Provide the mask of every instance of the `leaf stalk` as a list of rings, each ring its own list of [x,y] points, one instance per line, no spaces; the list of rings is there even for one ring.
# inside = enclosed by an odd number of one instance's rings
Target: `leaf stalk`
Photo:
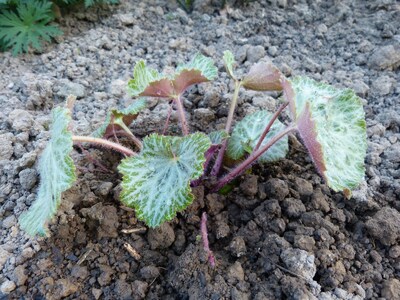
[[[185,111],[183,105],[181,97],[181,95],[178,95],[177,97],[173,99],[176,104],[180,121],[181,122],[182,132],[184,136],[188,135],[189,133],[188,127],[185,115]]]
[[[136,155],[136,153],[129,149],[117,143],[112,142],[104,139],[91,137],[83,136],[72,136],[72,138],[73,142],[78,143],[89,143],[94,144],[105,147],[106,148],[112,149],[123,154],[128,156],[132,156]]]
[[[233,117],[237,103],[239,93],[241,85],[242,85],[241,81],[237,80],[235,80],[235,88],[234,93],[230,107],[230,109],[228,115],[227,122],[225,127],[225,131],[229,134],[232,126]],[[228,141],[226,140],[225,140],[222,145],[214,164],[213,168],[211,172],[211,176],[218,176],[219,173],[222,165],[223,159],[227,145]]]
[[[239,165],[230,172],[220,179],[219,179],[217,183],[213,189],[214,192],[218,190],[248,169],[251,165],[274,144],[287,134],[288,134],[298,128],[293,124],[288,126],[283,130],[279,133],[274,136],[269,142],[259,149],[255,151],[245,160]]]
[[[286,102],[282,104],[274,114],[269,122],[266,127],[264,131],[260,137],[256,146],[253,151],[253,152],[257,151],[260,147],[263,141],[270,130],[273,124],[280,114],[287,106],[289,103],[290,102]]]

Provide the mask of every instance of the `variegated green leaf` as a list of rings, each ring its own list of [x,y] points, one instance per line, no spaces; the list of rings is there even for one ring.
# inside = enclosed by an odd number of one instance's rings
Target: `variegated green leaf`
[[[284,82],[284,94],[290,102],[291,113],[298,127],[299,132],[319,171],[330,187],[336,191],[344,191],[347,196],[361,182],[365,174],[364,161],[367,147],[365,115],[361,100],[354,92],[348,89],[341,90],[324,83],[320,83],[306,77],[298,77],[288,82]]]
[[[71,119],[67,108],[58,107],[53,110],[52,115],[51,138],[41,156],[39,163],[40,183],[37,198],[28,211],[22,214],[19,220],[22,229],[32,236],[37,234],[44,235],[47,233],[46,222],[50,220],[55,214],[61,202],[61,193],[70,188],[76,179],[75,172],[75,166],[70,155],[72,148],[72,135],[68,130],[68,126]]]
[[[135,101],[127,107],[123,109],[113,109],[108,113],[104,122],[95,132],[93,132],[92,136],[97,137],[103,137],[112,130],[112,126],[114,125],[114,129],[118,130],[123,126],[129,126],[137,117],[140,112],[146,107],[147,103],[144,98],[140,98]]]
[[[143,148],[138,156],[131,157],[124,159],[118,168],[123,175],[121,198],[122,202],[131,207],[135,207],[136,215],[140,220],[145,221],[148,226],[155,227],[166,221],[173,219],[177,212],[181,211],[187,207],[193,200],[190,187],[190,181],[199,178],[203,173],[203,165],[205,161],[204,154],[211,145],[209,138],[200,132],[183,137],[161,136],[156,134],[152,134],[143,140]]]
[[[248,115],[235,126],[228,143],[227,152],[228,156],[236,160],[240,159],[247,153],[251,153],[257,144],[264,130],[274,114],[267,111],[263,110]],[[286,135],[268,149],[258,160],[262,162],[266,162],[275,161],[285,157],[288,151],[288,138]],[[261,146],[265,145],[268,141],[285,128],[283,124],[276,119],[269,132],[266,136]]]
[[[217,76],[217,70],[212,59],[204,56],[200,54],[196,54],[196,56],[188,63],[178,66],[175,73],[175,77],[172,83],[174,87],[174,94],[179,95],[183,93],[189,86],[200,83],[207,82],[213,79]]]
[[[181,65],[178,66],[176,70],[176,74],[178,74],[185,70],[197,70],[201,72],[201,76],[205,77],[208,81],[215,79],[217,76],[218,70],[214,63],[212,59],[203,55],[199,53],[197,53],[193,59],[188,63]]]
[[[236,79],[233,72],[233,69],[235,62],[234,56],[232,52],[228,50],[224,51],[223,59],[226,70],[228,74],[231,78],[235,80]]]
[[[209,133],[208,136],[210,138],[211,142],[213,145],[217,145],[222,144],[225,140],[229,138],[229,134],[224,130],[217,130],[219,131],[214,131]]]
[[[133,78],[128,82],[128,86],[132,96],[153,96],[147,94],[149,93],[144,94],[147,88],[151,86],[162,86],[157,89],[159,89],[160,97],[167,97],[168,95],[164,96],[163,92],[165,88],[165,81],[169,82],[166,77],[159,73],[155,70],[147,67],[145,61],[141,60],[135,65],[133,73]],[[165,93],[169,95],[169,90]]]

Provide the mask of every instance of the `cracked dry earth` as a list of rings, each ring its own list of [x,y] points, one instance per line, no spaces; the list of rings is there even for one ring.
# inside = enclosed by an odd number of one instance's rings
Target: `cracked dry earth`
[[[400,4],[393,0],[316,1],[294,0],[254,1],[243,7],[231,6],[222,10],[212,1],[196,1],[194,13],[186,14],[172,1],[151,0],[147,1],[126,1],[108,10],[93,9],[68,15],[61,22],[65,35],[39,53],[30,53],[16,58],[7,53],[0,53],[0,299],[346,299],[400,299],[400,59]],[[118,199],[121,179],[115,168],[120,156],[94,148],[90,152],[113,172],[104,174],[77,148],[73,157],[79,162],[78,181],[72,189],[64,194],[61,209],[50,225],[51,238],[31,238],[20,231],[17,220],[35,199],[38,183],[37,158],[48,139],[49,112],[53,106],[61,104],[70,92],[78,97],[74,111],[74,127],[77,134],[90,134],[104,119],[108,108],[132,102],[125,88],[136,61],[143,58],[153,67],[164,69],[187,60],[198,51],[215,59],[220,72],[217,81],[192,88],[184,103],[189,112],[191,130],[210,131],[224,126],[232,87],[221,62],[222,51],[231,49],[244,70],[260,59],[268,57],[288,76],[303,74],[339,87],[351,87],[363,99],[367,122],[368,146],[365,180],[350,201],[329,189],[317,174],[302,145],[295,136],[290,138],[290,152],[286,159],[274,164],[254,167],[251,174],[244,175],[228,195],[213,194],[201,186],[194,189],[196,200],[186,211],[156,230],[150,230],[137,220],[133,211],[122,207]],[[169,108],[164,101],[155,99],[131,127],[138,136],[161,131]],[[274,110],[280,94],[242,91],[236,120],[240,120],[246,113],[264,108]],[[213,270],[207,263],[207,256],[198,240],[200,215],[204,210],[209,216],[210,246],[216,255],[217,265]],[[169,134],[180,133],[177,117],[174,112]],[[141,255],[136,258],[125,248],[128,243]],[[124,233],[124,229],[138,229],[132,233]]]

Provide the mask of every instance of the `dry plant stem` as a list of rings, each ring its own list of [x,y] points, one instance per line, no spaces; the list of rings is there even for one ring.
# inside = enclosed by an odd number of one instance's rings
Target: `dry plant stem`
[[[215,266],[215,258],[212,251],[210,250],[209,245],[207,229],[207,216],[206,212],[203,212],[202,214],[201,223],[200,228],[201,226],[201,233],[203,244],[203,248],[206,252],[208,257],[208,261],[213,269]]]
[[[188,127],[185,115],[185,111],[183,105],[182,100],[180,95],[179,95],[175,98],[174,99],[174,103],[175,101],[177,108],[179,117],[181,124],[183,136],[188,135],[189,131],[188,132]]]
[[[230,107],[230,108],[225,128],[225,130],[229,135],[233,121],[233,117],[237,103],[239,93],[240,89],[242,83],[236,79],[235,84],[235,88],[234,93]],[[226,140],[225,140],[222,145],[215,162],[213,168],[211,172],[211,176],[218,176],[219,173],[222,165],[224,155],[227,145],[228,141]]]
[[[253,151],[254,152],[258,150],[273,124],[280,114],[287,106],[289,103],[290,102],[286,102],[282,104],[274,114],[271,119],[269,123],[268,123],[257,144]]]
[[[253,163],[273,145],[279,140],[287,134],[296,129],[296,125],[290,125],[282,131],[274,136],[269,142],[259,149],[255,151],[245,160],[239,165],[235,168],[229,173],[219,180],[213,190],[216,191],[218,190],[238,176],[251,166],[252,162]]]
[[[78,143],[89,143],[101,146],[107,148],[112,149],[125,155],[130,156],[136,155],[136,153],[129,149],[121,145],[104,139],[91,137],[83,136],[73,136],[72,138],[73,142]]]

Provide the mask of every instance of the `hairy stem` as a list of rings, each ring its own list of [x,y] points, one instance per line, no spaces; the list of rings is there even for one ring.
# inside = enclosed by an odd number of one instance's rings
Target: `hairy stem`
[[[255,151],[245,160],[230,172],[220,179],[218,181],[213,190],[216,191],[218,190],[228,183],[241,174],[247,169],[263,154],[274,144],[287,134],[296,129],[296,125],[290,125],[282,131],[274,136],[269,142],[259,149]]]
[[[130,156],[136,155],[136,153],[129,149],[117,143],[112,142],[104,139],[91,137],[83,136],[73,136],[72,138],[73,142],[78,143],[89,143],[94,144],[105,147],[106,148],[112,149],[125,155]]]
[[[202,214],[201,223],[200,228],[201,226],[201,233],[203,244],[203,248],[206,252],[208,257],[208,261],[213,269],[215,266],[215,258],[212,251],[210,250],[209,245],[207,229],[207,216],[206,212],[203,212]]]
[[[183,106],[181,96],[179,95],[175,98],[174,99],[175,104],[176,102],[179,118],[181,123],[182,131],[183,135],[187,135],[189,134],[188,127],[185,115],[185,111]]]
[[[225,131],[229,134],[230,132],[233,120],[234,113],[237,103],[239,93],[241,85],[240,81],[236,80],[235,83],[235,88],[234,93],[230,107],[230,108],[225,128]],[[219,151],[212,170],[211,172],[211,176],[218,176],[219,173],[222,165],[223,159],[227,145],[228,141],[226,140],[225,140],[222,145]]]
[[[282,104],[274,114],[269,122],[266,127],[264,131],[260,137],[257,144],[254,149],[253,152],[257,151],[260,147],[262,143],[269,131],[273,124],[280,114],[287,106],[289,103],[290,102],[286,102]]]

